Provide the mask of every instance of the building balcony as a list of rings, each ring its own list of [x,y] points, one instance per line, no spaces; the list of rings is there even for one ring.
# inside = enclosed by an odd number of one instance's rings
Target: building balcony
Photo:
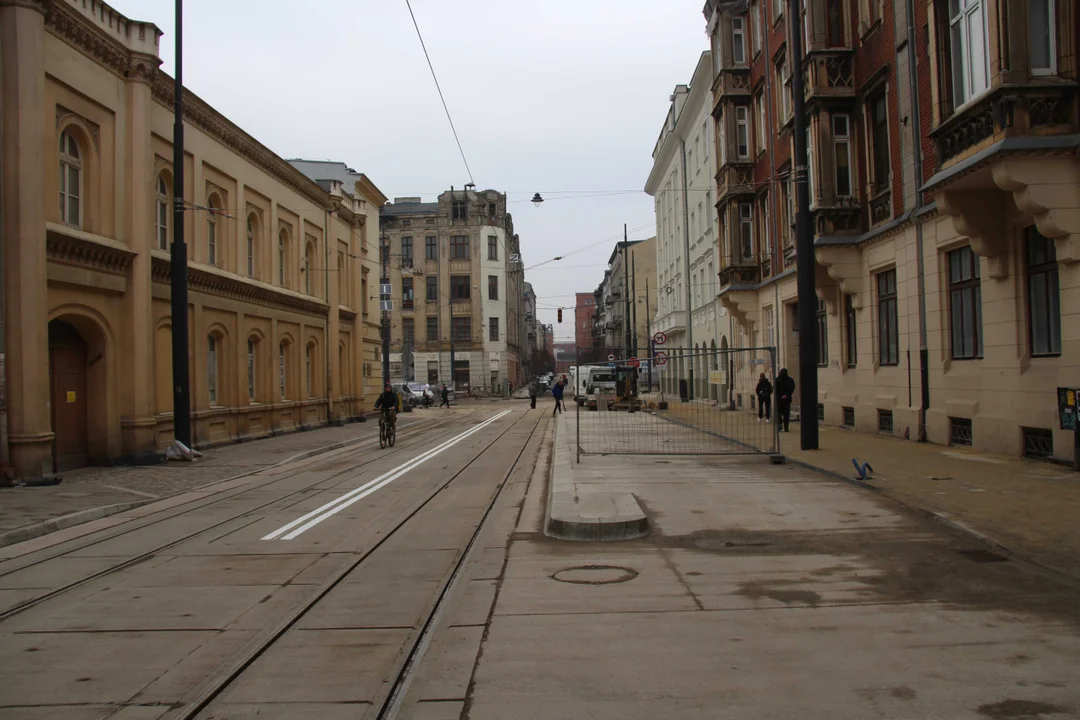
[[[461,316],[472,316],[472,303],[471,299],[453,299],[451,302],[451,315],[456,317]]]
[[[850,51],[812,52],[806,59],[804,65],[804,78],[805,98],[808,103],[816,100],[855,99],[853,58]]]
[[[747,99],[751,96],[750,72],[748,67],[724,68],[716,75],[712,88],[713,98],[713,114],[715,118],[717,108],[721,102],[737,97]]]
[[[721,287],[732,285],[746,285],[760,283],[762,276],[762,266],[757,260],[746,260],[722,268],[718,274]]]
[[[751,160],[741,161],[734,161],[728,160],[720,169],[716,175],[717,195],[717,204],[721,203],[731,196],[749,194],[753,194],[753,164]]]
[[[657,316],[653,328],[653,332],[662,332],[668,334],[684,332],[686,328],[686,312],[681,310],[676,310]]]
[[[1002,84],[954,112],[930,132],[935,144],[939,168],[945,168],[1001,140],[1026,136],[1066,135],[1075,132],[1078,122],[1075,111],[1077,88],[1076,83],[1063,83],[1054,79],[1042,82],[1022,84]],[[947,105],[942,111],[949,112]]]

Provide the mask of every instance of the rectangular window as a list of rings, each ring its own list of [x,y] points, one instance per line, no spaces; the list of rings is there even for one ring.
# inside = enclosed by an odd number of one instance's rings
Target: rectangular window
[[[254,402],[256,397],[255,372],[255,343],[251,340],[247,340],[247,374],[249,402]]]
[[[737,153],[740,160],[750,159],[750,146],[749,109],[745,106],[736,106],[736,113],[737,141]]]
[[[494,275],[488,275],[488,300],[498,300],[499,295],[498,284],[498,276]]]
[[[402,337],[404,343],[415,343],[415,326],[413,318],[402,318]]]
[[[212,210],[208,216],[207,226],[208,228],[208,261],[210,265],[217,265],[217,243],[216,232],[217,222]]]
[[[1046,75],[1055,74],[1057,70],[1056,31],[1055,25],[1056,19],[1056,0],[1030,0],[1029,33],[1029,45],[1031,61],[1031,71],[1033,75]]]
[[[764,16],[763,15],[762,3],[755,1],[751,6],[751,21],[753,28],[753,52],[755,56],[762,48],[762,28]]]
[[[753,260],[753,238],[752,207],[752,203],[739,203],[739,225],[740,251],[742,259],[747,260]]]
[[[471,317],[453,317],[451,320],[451,337],[454,342],[472,342],[471,323]]]
[[[985,91],[989,85],[988,70],[988,49],[986,39],[986,21],[984,9],[985,0],[949,0],[948,8],[949,20],[949,38],[954,106],[958,107]]]
[[[279,346],[279,387],[281,400],[283,401],[287,399],[286,369],[286,346],[283,344]]]
[[[744,28],[744,20],[740,17],[734,17],[732,20],[732,55],[733,63],[737,65],[742,65],[746,63],[745,33]]]
[[[489,342],[495,342],[499,340],[499,317],[489,317]]]
[[[488,260],[498,260],[498,236],[492,235],[488,237]]]
[[[207,353],[208,371],[207,383],[209,404],[213,406],[217,404],[218,396],[218,344],[216,336],[208,336],[208,349]]]
[[[768,129],[766,121],[766,110],[762,91],[755,96],[755,105],[757,117],[757,131],[759,145],[758,150],[759,153],[764,152],[767,146],[768,136]]]
[[[402,278],[402,308],[408,310],[414,309],[414,297],[413,278],[408,277],[406,278]]]
[[[856,315],[852,295],[848,294],[844,295],[845,317],[845,330],[846,336],[845,340],[846,362],[848,368],[853,368],[857,366],[857,328]]]
[[[774,308],[771,306],[764,309],[764,317],[765,335],[764,339],[766,347],[775,347],[775,317]]]
[[[466,300],[470,299],[470,276],[466,275],[451,275],[450,281],[451,300]]]
[[[809,206],[813,208],[816,204],[815,181],[815,171],[813,137],[813,125],[808,119],[805,137],[807,160],[807,174],[809,201]]]
[[[722,115],[717,119],[719,154],[721,166],[726,164],[727,151],[726,142],[726,134],[725,130],[726,120],[726,116]]]
[[[467,202],[464,200],[452,200],[452,220],[467,220]]]
[[[413,240],[412,236],[402,236],[401,241],[401,265],[403,268],[412,267],[413,263]]]
[[[771,237],[769,197],[766,193],[761,199],[761,213],[762,221],[761,225],[762,249],[763,258],[770,258],[772,255],[772,246]]]
[[[1034,225],[1026,230],[1025,246],[1028,299],[1027,308],[1030,347],[1032,356],[1061,355],[1061,320],[1059,274],[1055,242],[1039,233]]]
[[[841,0],[826,0],[827,40],[829,47],[844,47],[846,44],[845,40],[844,21],[844,14]]]
[[[981,300],[981,286],[979,260],[969,246],[948,253],[949,277],[949,297],[951,328],[951,355],[953,359],[968,359],[982,356]]]
[[[772,14],[773,24],[777,23],[782,16],[785,8],[786,0],[773,0],[772,5]]]
[[[427,316],[426,321],[426,340],[429,342],[435,342],[439,340],[439,320],[438,316]]]
[[[426,277],[426,300],[429,302],[438,302],[438,280],[437,276],[430,275]]]
[[[313,345],[308,345],[305,350],[305,384],[308,397],[314,397],[313,374]]]
[[[777,116],[777,124],[778,128],[783,126],[787,121],[790,114],[790,109],[791,95],[789,94],[788,75],[785,58],[781,57],[777,62],[775,68],[776,79],[775,86],[777,95],[776,102],[776,106],[778,110]]]
[[[818,367],[828,367],[828,347],[827,314],[826,303],[819,298],[816,299],[815,322],[816,362]]]
[[[168,217],[169,211],[168,198],[160,195],[156,202],[156,231],[158,242],[158,248],[161,250],[168,250]]]
[[[832,115],[835,173],[835,186],[837,198],[850,198],[852,194],[851,157],[851,145],[849,119],[847,115]]]
[[[436,236],[427,236],[425,240],[425,260],[438,261],[438,241]]]
[[[892,269],[877,274],[876,279],[878,298],[879,350],[879,363],[883,366],[899,364],[898,309],[897,298],[897,287],[896,270]]]
[[[469,236],[452,236],[450,239],[451,244],[450,249],[450,260],[469,259]]]
[[[870,123],[871,129],[873,185],[875,195],[889,189],[890,165],[890,149],[887,116],[887,105],[885,89],[881,89],[870,98]]]
[[[385,267],[389,265],[390,251],[389,241],[384,239],[380,246],[380,263]]]

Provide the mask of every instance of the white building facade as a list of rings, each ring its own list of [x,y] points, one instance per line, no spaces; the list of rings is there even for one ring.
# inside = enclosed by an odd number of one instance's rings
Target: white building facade
[[[717,217],[714,211],[714,168],[715,140],[710,112],[712,71],[710,52],[703,52],[689,85],[678,85],[671,96],[669,109],[653,152],[654,164],[644,189],[655,201],[658,302],[653,327],[667,335],[666,347],[671,356],[663,385],[665,392],[678,393],[675,377],[694,377],[689,390],[693,397],[717,400],[726,397],[726,387],[721,383],[722,375],[716,372],[719,351],[730,345],[729,317],[717,299],[719,260]],[[677,350],[689,351],[690,357],[681,357]]]

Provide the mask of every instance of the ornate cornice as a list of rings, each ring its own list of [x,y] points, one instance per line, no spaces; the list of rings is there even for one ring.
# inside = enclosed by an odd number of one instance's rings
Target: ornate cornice
[[[240,278],[217,273],[194,266],[188,266],[188,285],[190,289],[212,295],[234,299],[274,309],[292,311],[323,317],[328,316],[328,306],[314,298],[308,298],[281,291],[272,287],[247,281]],[[154,256],[152,262],[152,281],[169,284],[171,275],[171,262],[165,258]]]
[[[183,107],[185,120],[220,142],[226,147],[280,181],[321,208],[331,208],[329,194],[291,165],[254,139],[185,87]],[[175,94],[175,84],[173,79],[164,72],[158,71],[153,78],[152,93],[154,100],[168,108],[173,108]]]
[[[65,41],[120,77],[126,77],[130,67],[130,52],[120,43],[102,35],[99,31],[86,23],[75,13],[71,12],[61,3],[47,2],[44,10],[46,27]],[[22,2],[16,4],[33,5],[37,3]]]
[[[46,253],[49,261],[120,275],[126,274],[136,253],[128,249],[105,244],[91,239],[66,234],[62,231],[48,229],[46,237]]]

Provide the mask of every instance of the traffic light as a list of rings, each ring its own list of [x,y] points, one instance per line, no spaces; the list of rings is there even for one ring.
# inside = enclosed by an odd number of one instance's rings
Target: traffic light
[[[557,319],[558,323],[562,323],[563,316],[563,312],[562,308],[558,308],[557,313]]]

